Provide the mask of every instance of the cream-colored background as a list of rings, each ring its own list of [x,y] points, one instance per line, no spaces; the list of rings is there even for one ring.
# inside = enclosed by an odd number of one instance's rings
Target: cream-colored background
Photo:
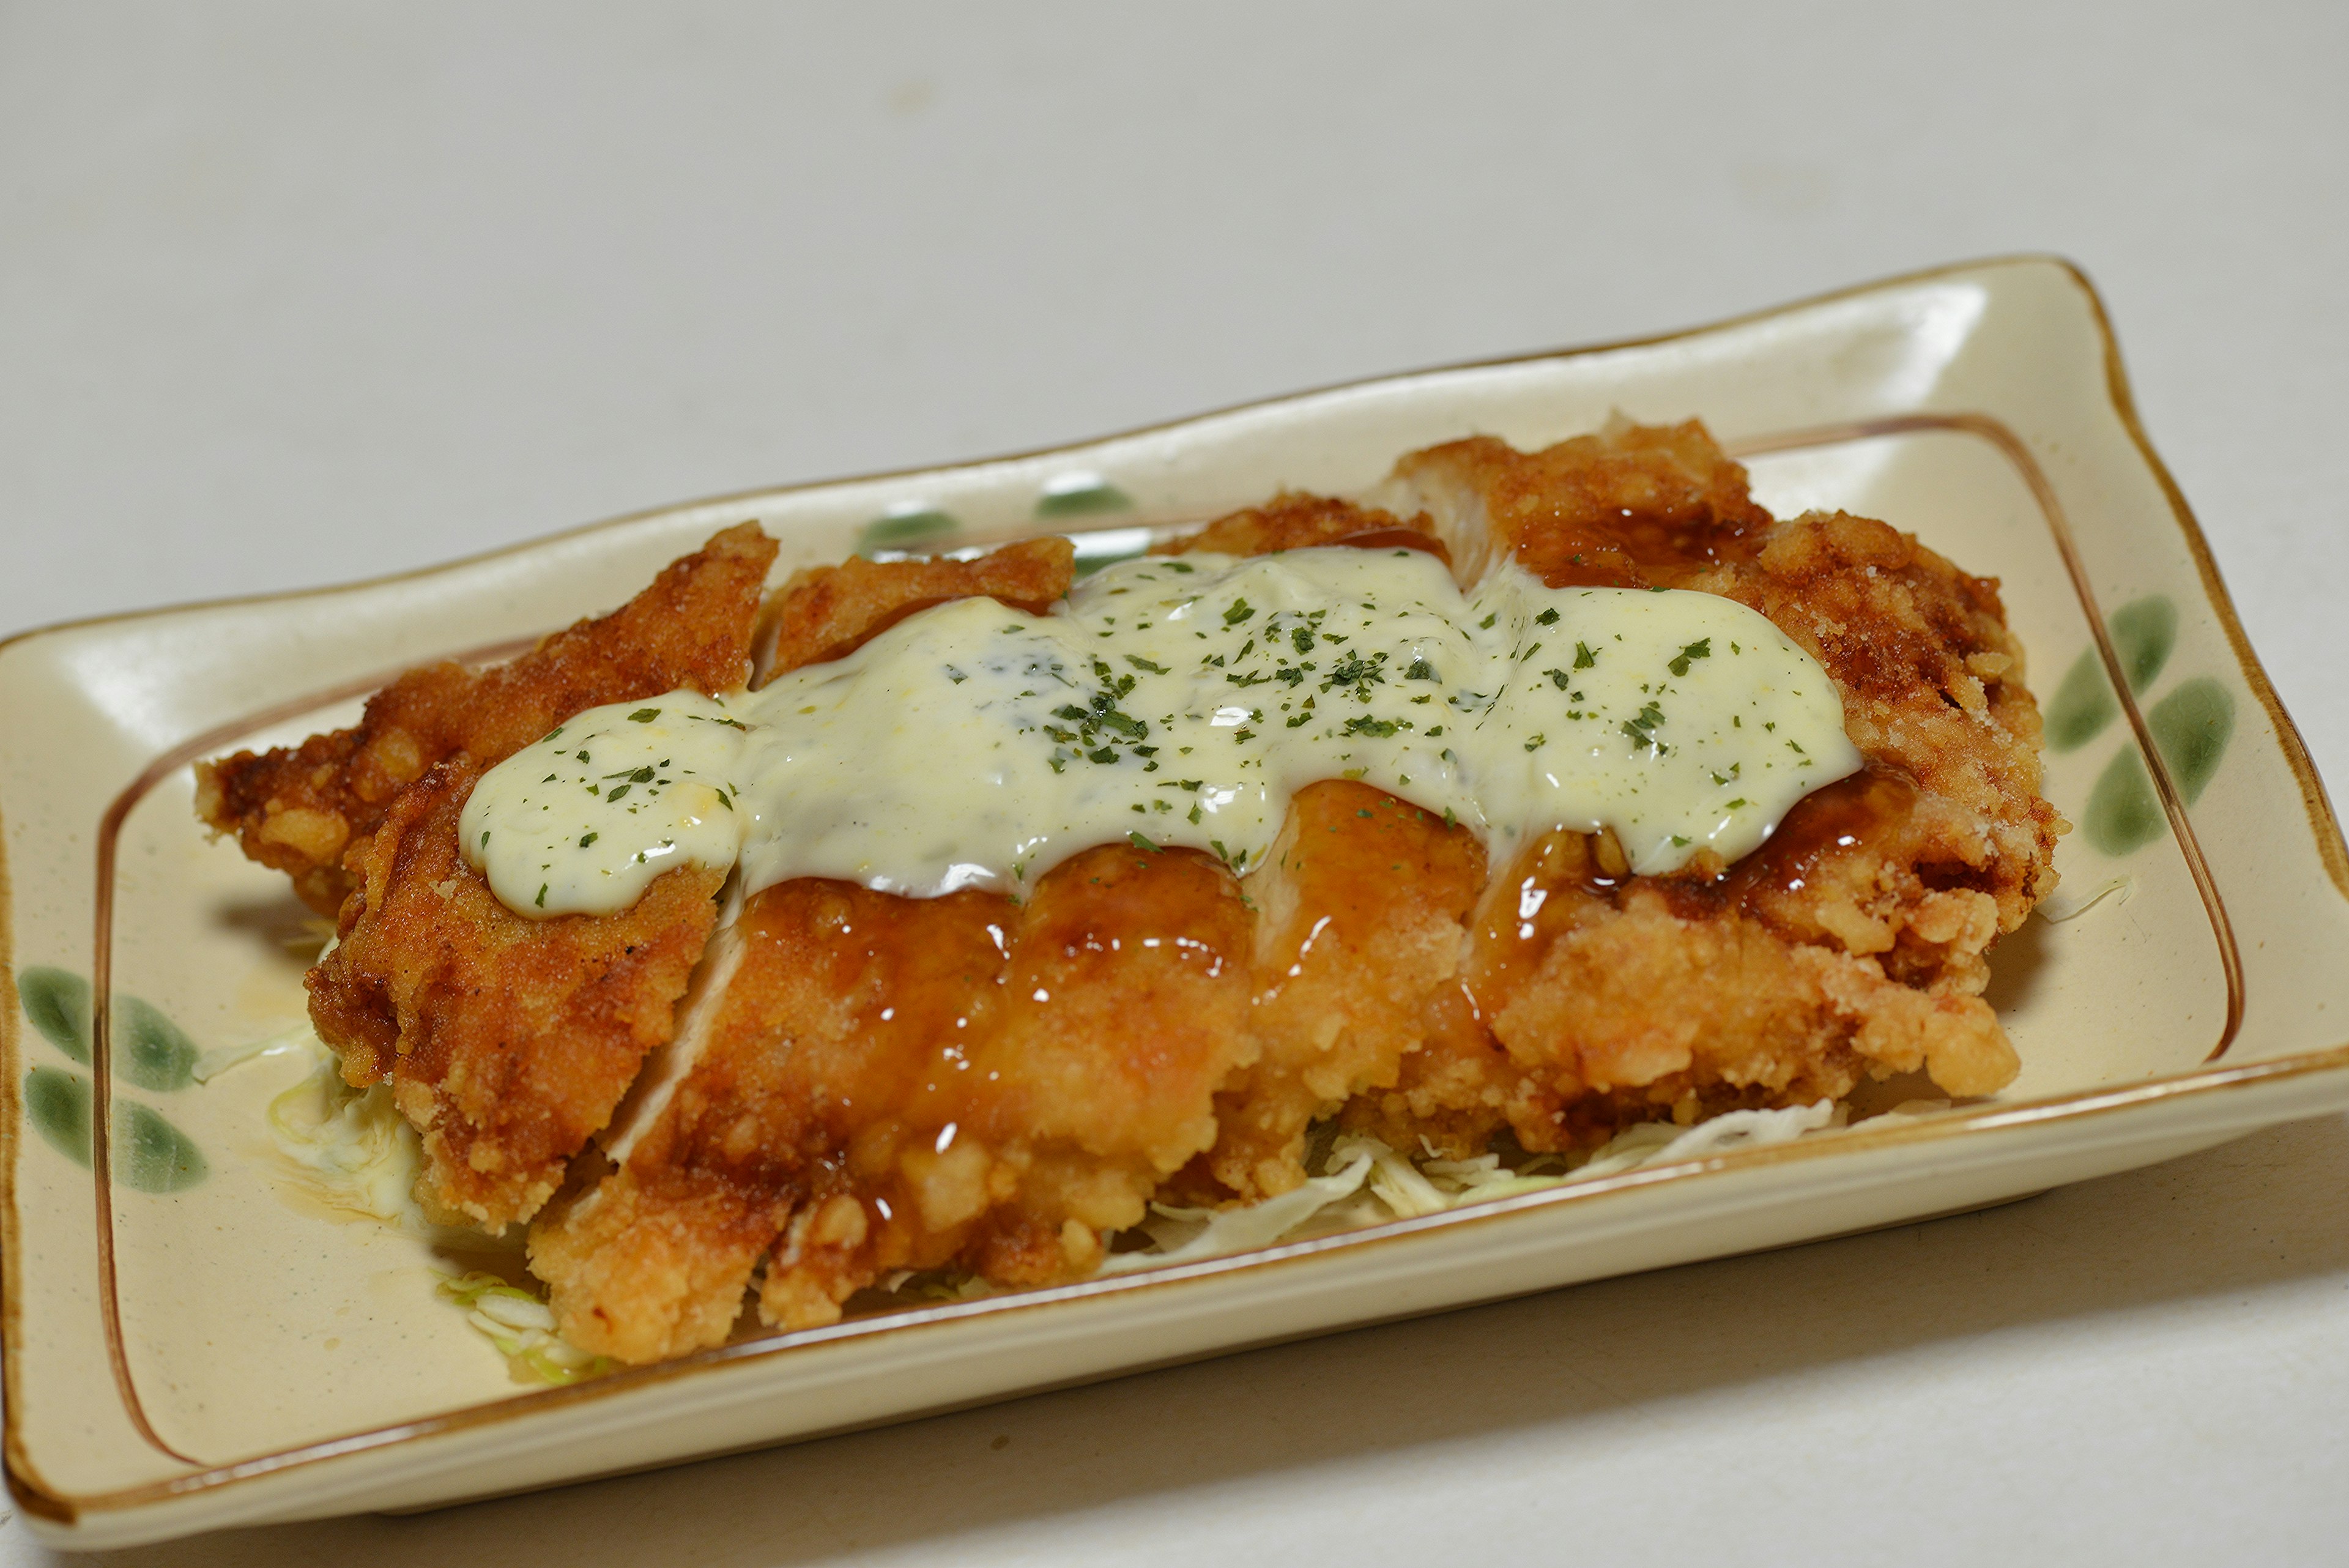
[[[1287,7],[791,13],[750,6],[355,8],[14,5],[0,25],[0,633],[72,615],[394,570],[690,493],[1030,446],[1359,373],[1671,327],[1911,266],[2022,247],[2072,254],[2106,288],[2153,434],[2201,515],[2252,633],[2322,764],[2349,777],[2349,701],[2337,681],[2343,442],[2349,117],[2333,79],[2349,26],[2330,6],[1630,7]],[[2328,1120],[1982,1216],[1563,1293],[821,1444],[419,1519],[289,1527],[120,1554],[140,1563],[399,1562],[524,1552],[586,1563],[1432,1561],[1634,1554],[1729,1562],[2328,1560],[2339,1548],[2349,1368],[2349,1124]],[[42,1558],[10,1523],[0,1563]]]

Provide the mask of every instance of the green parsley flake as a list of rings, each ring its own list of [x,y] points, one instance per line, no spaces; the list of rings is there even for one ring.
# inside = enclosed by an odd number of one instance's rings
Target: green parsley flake
[[[1671,661],[1668,667],[1675,677],[1684,677],[1688,672],[1692,661],[1707,658],[1711,656],[1710,637],[1687,644],[1679,655]]]

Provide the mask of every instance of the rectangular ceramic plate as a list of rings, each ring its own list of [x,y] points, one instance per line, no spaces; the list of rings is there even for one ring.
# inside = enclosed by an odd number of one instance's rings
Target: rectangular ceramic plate
[[[1963,1209],[2168,1158],[2272,1123],[2349,1105],[2349,858],[2314,774],[2242,637],[2192,519],[2137,429],[2100,305],[2065,265],[2031,258],[1942,270],[1651,341],[1427,372],[1297,396],[1043,454],[730,498],[644,514],[456,566],[357,587],[123,618],[26,635],[0,649],[0,722],[19,742],[0,758],[7,978],[0,1007],[7,1480],[46,1540],[92,1548],[266,1520],[434,1504],[831,1431],[1381,1319]],[[2050,717],[2049,795],[2078,827],[2059,852],[2068,910],[2100,888],[2109,896],[2062,922],[2035,919],[1998,950],[1992,996],[2025,1064],[2006,1093],[1920,1122],[1906,1118],[1179,1268],[850,1321],[554,1389],[527,1390],[433,1288],[435,1258],[419,1241],[292,1207],[274,1172],[261,1113],[298,1069],[269,1057],[194,1087],[171,1068],[171,1028],[206,1050],[267,1036],[301,1018],[300,967],[282,940],[302,919],[282,880],[203,837],[190,815],[191,758],[347,722],[357,695],[414,661],[510,644],[615,603],[717,528],[755,517],[785,544],[778,573],[880,544],[950,547],[1040,532],[1079,532],[1096,556],[1287,487],[1347,493],[1371,485],[1402,451],[1483,431],[1533,447],[1598,427],[1614,409],[1652,422],[1697,415],[1752,465],[1759,498],[1783,515],[1820,504],[1886,518],[2002,587]],[[109,996],[89,1062],[54,1043],[61,971]],[[114,1134],[89,1148],[90,1103]]]

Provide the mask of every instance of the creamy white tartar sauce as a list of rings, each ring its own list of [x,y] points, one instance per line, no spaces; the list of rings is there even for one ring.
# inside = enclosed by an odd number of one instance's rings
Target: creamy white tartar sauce
[[[798,877],[831,877],[915,897],[979,886],[1018,895],[1066,856],[1106,841],[1198,847],[1243,872],[1264,860],[1296,791],[1322,779],[1355,778],[1477,830],[1497,857],[1550,829],[1614,829],[1636,873],[1674,871],[1702,847],[1733,861],[1760,845],[1797,799],[1861,766],[1829,676],[1757,611],[1703,592],[1547,587],[1512,561],[1464,595],[1440,559],[1420,550],[1326,547],[1249,558],[1204,555],[1120,562],[1080,582],[1050,615],[1030,616],[982,597],[956,600],[911,616],[843,658],[786,673],[759,691],[712,699],[688,691],[586,711],[483,775],[461,815],[464,850],[506,906],[526,916],[617,912],[674,865],[740,866],[745,893]]]

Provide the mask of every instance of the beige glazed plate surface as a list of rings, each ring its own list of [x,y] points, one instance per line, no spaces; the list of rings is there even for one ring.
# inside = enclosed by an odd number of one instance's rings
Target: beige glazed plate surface
[[[636,516],[454,566],[354,587],[129,617],[27,635],[0,648],[0,722],[40,742],[1,755],[0,1024],[7,1480],[45,1540],[95,1548],[257,1521],[450,1501],[810,1435],[1381,1319],[1971,1207],[2178,1155],[2269,1124],[2349,1106],[2349,859],[2315,775],[2243,639],[2189,514],[2137,429],[2099,303],[2069,266],[2028,258],[1944,269],[1653,341],[1426,372],[1280,400],[1044,454],[717,500]],[[1821,504],[1886,518],[1973,571],[1998,576],[2049,720],[2048,794],[2069,820],[2058,898],[1998,950],[1992,995],[2025,1064],[2000,1096],[1228,1257],[1043,1290],[881,1314],[557,1387],[528,1387],[434,1286],[453,1265],[422,1241],[303,1201],[266,1130],[266,1108],[308,1069],[294,1052],[202,1070],[302,1021],[303,913],[279,877],[207,841],[190,814],[192,758],[347,722],[359,695],[409,663],[509,645],[613,604],[719,526],[756,517],[785,545],[778,572],[881,545],[944,548],[1037,532],[1073,532],[1096,557],[1287,486],[1343,493],[1368,488],[1402,451],[1482,431],[1532,447],[1598,427],[1614,409],[1651,422],[1700,416],[1753,470],[1756,497],[1783,516]]]

